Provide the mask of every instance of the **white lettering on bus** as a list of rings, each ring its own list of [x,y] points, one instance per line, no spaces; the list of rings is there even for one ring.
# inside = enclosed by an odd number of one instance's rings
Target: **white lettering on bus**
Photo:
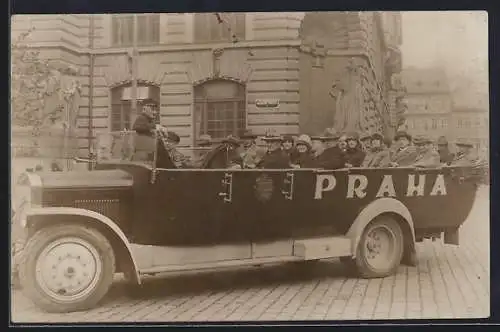
[[[353,198],[355,193],[357,195],[356,196],[360,198],[365,198],[366,194],[365,190],[368,184],[368,180],[366,176],[362,175],[348,175],[348,179],[347,198]]]
[[[416,196],[423,196],[424,194],[425,178],[425,174],[421,174],[419,175],[418,184],[419,185],[415,184],[415,175],[411,173],[408,177],[408,184],[406,196],[414,196],[416,193]]]
[[[319,174],[321,175],[317,175],[316,187],[315,192],[315,199],[322,199],[323,196],[323,192],[328,191],[330,191],[334,189],[336,185],[336,179],[333,175],[325,174]]]
[[[388,197],[394,197],[396,196],[393,182],[392,175],[385,175],[383,180],[376,195],[376,197],[383,197],[387,194]]]
[[[433,187],[430,193],[431,196],[434,196],[438,194],[439,191],[440,195],[447,195],[446,187],[445,185],[444,176],[441,174],[440,173],[437,177]]]

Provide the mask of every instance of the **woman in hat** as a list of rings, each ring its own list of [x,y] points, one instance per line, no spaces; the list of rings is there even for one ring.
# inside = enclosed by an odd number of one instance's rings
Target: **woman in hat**
[[[412,137],[407,132],[403,131],[396,132],[396,134],[394,139],[397,145],[391,157],[391,162],[390,160],[389,166],[394,167],[406,167],[411,166],[414,164],[418,154],[415,147],[411,143]]]
[[[307,135],[304,134],[299,136],[295,143],[295,147],[297,151],[294,157],[291,161],[292,167],[297,168],[314,168],[314,161],[313,156],[311,150],[312,149],[311,138]]]
[[[364,159],[366,154],[362,151],[358,137],[357,133],[349,133],[346,140],[347,146],[344,154],[345,162],[345,167],[360,167]]]
[[[282,138],[279,136],[268,136],[263,138],[268,144],[268,150],[258,165],[259,168],[270,169],[286,169],[291,167],[290,163],[290,159],[287,153],[284,152],[282,148]]]

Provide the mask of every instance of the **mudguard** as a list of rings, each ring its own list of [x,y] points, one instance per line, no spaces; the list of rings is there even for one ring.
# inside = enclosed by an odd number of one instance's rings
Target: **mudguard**
[[[405,205],[396,199],[387,197],[385,198],[381,198],[374,201],[367,205],[358,215],[348,231],[346,235],[351,239],[353,257],[355,257],[357,250],[357,248],[364,230],[371,221],[378,216],[385,213],[393,213],[402,217],[409,226],[412,239],[412,246],[415,242],[415,235],[413,219],[410,212]]]
[[[94,211],[84,209],[67,207],[47,207],[43,208],[33,208],[26,212],[26,227],[30,227],[36,223],[36,218],[31,217],[58,215],[78,216],[87,218],[100,224],[104,225],[119,238],[126,249],[128,253],[130,261],[134,270],[133,272],[138,284],[140,284],[141,280],[139,274],[138,265],[133,255],[131,245],[124,233],[111,219],[101,214]]]

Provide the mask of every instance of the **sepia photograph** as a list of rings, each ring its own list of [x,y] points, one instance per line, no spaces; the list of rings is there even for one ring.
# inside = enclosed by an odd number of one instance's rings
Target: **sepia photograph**
[[[488,16],[486,11],[351,11],[291,12],[237,12],[15,15],[11,17],[11,135],[10,306],[12,323],[137,323],[266,322],[486,318],[490,316],[490,222]]]

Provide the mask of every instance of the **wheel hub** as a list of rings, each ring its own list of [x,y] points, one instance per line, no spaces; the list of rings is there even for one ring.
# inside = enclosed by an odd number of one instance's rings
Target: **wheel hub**
[[[366,257],[369,264],[376,268],[384,268],[390,264],[392,259],[394,255],[394,245],[395,237],[393,233],[388,229],[384,227],[378,227],[373,229],[367,234],[366,245]]]
[[[57,240],[43,250],[38,257],[36,267],[36,274],[37,282],[44,292],[48,295],[60,301],[71,300],[82,297],[89,293],[96,285],[101,274],[102,264],[98,253],[92,245],[81,239],[70,239],[66,238]]]

